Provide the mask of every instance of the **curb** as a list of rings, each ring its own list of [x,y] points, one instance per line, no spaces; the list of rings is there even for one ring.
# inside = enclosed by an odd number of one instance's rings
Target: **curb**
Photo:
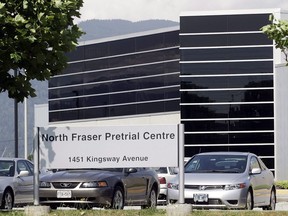
[[[277,189],[276,192],[276,196],[277,202],[288,202],[288,190],[286,189]]]

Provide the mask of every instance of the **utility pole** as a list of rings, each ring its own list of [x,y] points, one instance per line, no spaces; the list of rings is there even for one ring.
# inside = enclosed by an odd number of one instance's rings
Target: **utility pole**
[[[27,117],[28,119],[27,103],[28,102],[26,97],[25,99],[24,97],[24,153],[25,159],[28,159],[28,122]]]
[[[18,157],[18,103],[16,99],[14,99],[14,131],[15,145],[15,149],[14,153],[16,158]],[[16,79],[17,74],[17,70],[14,70],[14,75]]]

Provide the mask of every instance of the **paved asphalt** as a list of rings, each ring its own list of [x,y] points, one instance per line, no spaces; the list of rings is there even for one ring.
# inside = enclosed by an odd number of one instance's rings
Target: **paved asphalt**
[[[276,211],[288,211],[288,190],[284,190],[278,189],[276,192],[277,200],[276,207]],[[135,209],[141,209],[140,206],[128,206],[124,207],[124,210]],[[160,209],[164,209],[167,207],[165,206],[160,205],[160,206],[156,207]],[[257,211],[261,211],[263,209],[259,208],[256,208],[253,210]],[[15,208],[12,210],[23,210],[23,208]],[[60,208],[63,210],[70,210],[70,208]]]
[[[276,210],[283,211],[288,211],[288,190],[281,190],[281,189],[276,191],[277,202],[276,206]]]

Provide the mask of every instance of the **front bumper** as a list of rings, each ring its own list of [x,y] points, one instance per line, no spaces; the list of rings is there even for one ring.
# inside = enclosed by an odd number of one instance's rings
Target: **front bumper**
[[[39,198],[40,204],[45,205],[50,205],[52,204],[58,206],[68,206],[72,207],[76,204],[89,204],[90,206],[99,207],[108,207],[111,205],[113,194],[113,188],[108,187],[105,187],[101,188],[76,188],[71,190],[67,189],[60,191],[71,191],[71,197],[69,198],[57,198],[57,189],[47,188],[40,188],[39,193]]]
[[[246,207],[246,198],[248,190],[247,188],[242,188],[244,189],[226,190],[197,190],[185,189],[184,193],[184,197],[185,203],[193,204],[192,205],[193,208],[204,208],[227,209],[242,209]],[[168,188],[167,202],[170,203],[174,203],[178,202],[179,196],[179,190],[172,189]],[[208,198],[208,200],[195,201],[194,196],[194,194],[206,194]]]

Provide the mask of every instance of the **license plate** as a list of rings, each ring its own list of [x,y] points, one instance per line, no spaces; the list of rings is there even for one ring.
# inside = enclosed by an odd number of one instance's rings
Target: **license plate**
[[[193,196],[194,202],[208,202],[208,194],[194,194]]]
[[[72,192],[69,190],[58,190],[57,193],[57,198],[71,198],[72,196]]]

